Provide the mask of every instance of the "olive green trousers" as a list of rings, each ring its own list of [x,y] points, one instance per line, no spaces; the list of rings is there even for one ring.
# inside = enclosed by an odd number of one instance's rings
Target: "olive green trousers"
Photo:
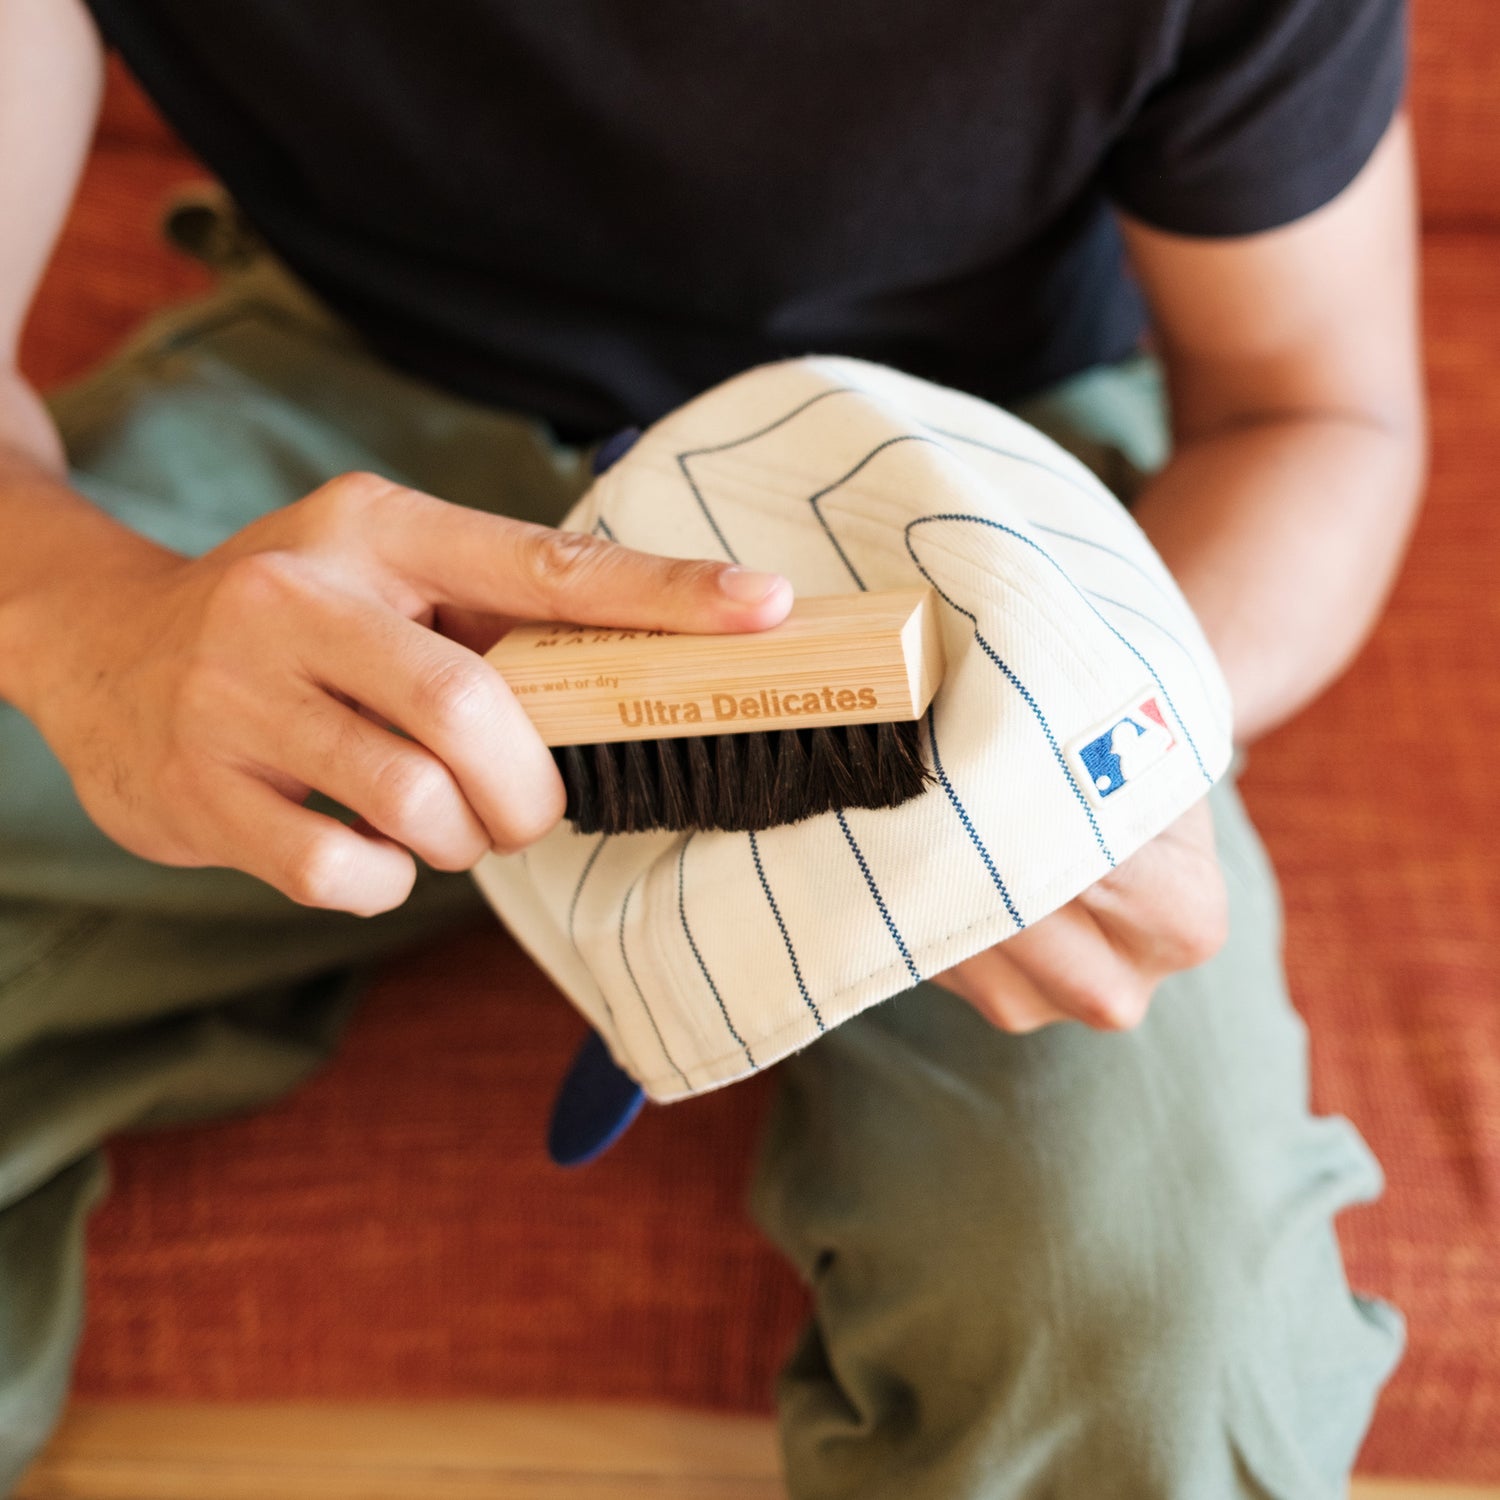
[[[779,1389],[789,1489],[795,1500],[1221,1500],[1339,1496],[1402,1333],[1393,1311],[1349,1293],[1331,1223],[1337,1211],[1378,1193],[1379,1170],[1349,1124],[1309,1115],[1304,1031],[1284,992],[1274,878],[1231,785],[1212,794],[1231,900],[1231,937],[1215,960],[1166,984],[1138,1032],[1102,1035],[1069,1024],[1019,1038],[994,1031],[948,993],[924,985],[851,1021],[778,1068],[780,1091],[753,1192],[756,1217],[811,1285],[814,1314]],[[65,775],[27,720],[0,704],[0,1487],[8,1489],[57,1419],[81,1322],[85,1219],[105,1188],[99,1146],[110,1134],[246,1108],[290,1089],[326,1059],[371,961],[480,907],[467,877],[425,876],[404,909],[373,921],[299,908],[244,875],[153,867],[110,844],[81,812]],[[587,483],[584,455],[557,444],[539,423],[465,403],[382,366],[264,257],[231,275],[218,295],[157,321],[107,367],[54,401],[80,490],[131,525],[184,552],[197,552],[342,471],[371,469],[456,502],[554,522]],[[1143,360],[1083,377],[1023,408],[1121,491],[1164,455],[1165,423],[1154,367]]]

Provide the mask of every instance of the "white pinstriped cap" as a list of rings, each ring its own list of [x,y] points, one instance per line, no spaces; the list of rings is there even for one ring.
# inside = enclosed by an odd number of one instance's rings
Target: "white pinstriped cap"
[[[725,558],[788,576],[800,596],[929,584],[939,593],[948,665],[924,734],[935,786],[899,809],[836,813],[764,832],[580,836],[565,825],[520,856],[486,858],[474,873],[488,899],[518,939],[599,1032],[615,1061],[659,1102],[709,1090],[768,1066],[868,1007],[1006,938],[1070,900],[1203,797],[1231,759],[1231,699],[1212,653],[1179,589],[1130,515],[1085,466],[1025,423],[983,401],[877,366],[843,358],[809,358],[752,370],[705,394],[649,429],[594,485],[563,524],[665,555]]]

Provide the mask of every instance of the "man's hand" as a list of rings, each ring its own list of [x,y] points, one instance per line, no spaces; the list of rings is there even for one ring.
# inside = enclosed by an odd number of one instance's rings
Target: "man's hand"
[[[1215,851],[1211,816],[1205,800],[1076,899],[1010,939],[936,976],[934,981],[968,1001],[993,1025],[1010,1032],[1027,1032],[1057,1021],[1076,1020],[1101,1030],[1129,1029],[1144,1020],[1155,986],[1168,975],[1206,962],[1225,941],[1227,916],[1224,881]]]
[[[301,903],[371,915],[402,903],[415,880],[414,854],[441,870],[466,870],[490,849],[515,850],[543,835],[562,816],[564,791],[548,751],[496,670],[442,631],[448,610],[466,639],[483,646],[514,618],[706,632],[761,629],[785,617],[792,595],[785,580],[716,563],[677,561],[454,506],[369,475],[347,475],[253,524],[201,559],[189,560],[133,538],[47,594],[46,648],[34,650],[15,697],[60,756],[90,817],[117,842],[148,859],[180,866],[227,865],[253,873]],[[317,789],[360,815],[353,829],[301,805]],[[41,611],[33,608],[28,643],[42,639]]]

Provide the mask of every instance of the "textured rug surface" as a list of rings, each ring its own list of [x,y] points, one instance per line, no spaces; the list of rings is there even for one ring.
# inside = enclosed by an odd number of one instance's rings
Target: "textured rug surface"
[[[617,1151],[583,1175],[557,1174],[541,1153],[541,1122],[553,1083],[579,1034],[578,1022],[499,932],[483,929],[391,966],[367,1004],[336,1065],[285,1105],[259,1117],[118,1144],[115,1193],[95,1223],[80,1388],[91,1397],[593,1396],[760,1409],[801,1313],[799,1289],[745,1222],[739,1208],[765,1089],[757,1083],[648,1115]],[[1367,1471],[1500,1481],[1500,852],[1500,664],[1500,503],[1500,10],[1487,0],[1418,0],[1415,101],[1427,194],[1427,313],[1436,441],[1432,493],[1390,614],[1352,672],[1313,709],[1253,753],[1246,792],[1284,879],[1292,987],[1311,1025],[1318,1104],[1353,1117],[1386,1164],[1388,1196],[1343,1224],[1353,1281],[1399,1302],[1411,1321],[1411,1352],[1387,1394],[1363,1462]],[[202,272],[158,247],[152,230],[165,193],[195,172],[141,100],[115,76],[104,133],[24,345],[28,370],[48,384],[84,369],[151,308],[203,286]]]

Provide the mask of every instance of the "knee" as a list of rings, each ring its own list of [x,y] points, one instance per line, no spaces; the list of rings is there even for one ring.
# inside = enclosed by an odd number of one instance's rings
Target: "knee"
[[[1176,1192],[1131,1194],[1113,1185],[1089,1202],[1076,1203],[1054,1223],[1045,1294],[1032,1303],[1046,1327],[1019,1328],[1009,1312],[1000,1316],[1000,1333],[1032,1351],[1045,1350],[1050,1387],[1063,1393],[1082,1426],[1080,1444],[1096,1462],[1106,1457],[1131,1477],[1121,1493],[1184,1497],[1192,1493],[1172,1471],[1187,1451],[1225,1445],[1223,1404],[1234,1366],[1251,1353],[1258,1276],[1270,1230],[1250,1176],[1223,1162],[1180,1178]],[[1199,1494],[1239,1494],[1238,1488],[1200,1489]]]
[[[1006,1217],[928,1217],[923,1232],[829,1246],[816,1264],[814,1324],[784,1377],[781,1394],[791,1491],[798,1500],[877,1500],[1041,1492],[1109,1496],[1237,1495],[1221,1409],[1229,1369],[1246,1349],[1246,1324],[1255,1314],[1250,1287],[1267,1235],[1249,1176],[1233,1170],[1203,1171],[1155,1193],[1130,1179],[1141,1167],[1126,1165],[1036,1185],[1032,1201],[1010,1199]],[[1222,1487],[1206,1487],[1209,1473],[1225,1465]],[[1194,1479],[1182,1478],[1191,1451]]]

